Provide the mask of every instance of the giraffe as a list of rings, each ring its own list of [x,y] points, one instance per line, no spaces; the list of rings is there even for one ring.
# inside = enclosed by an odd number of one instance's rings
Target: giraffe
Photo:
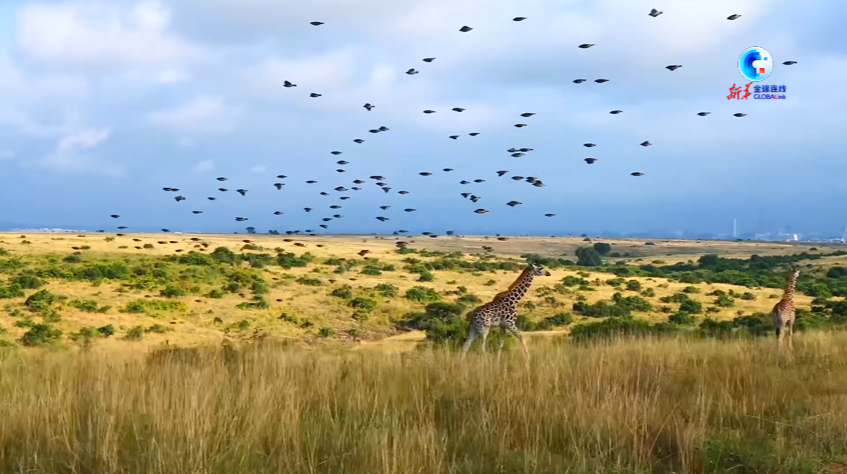
[[[540,265],[530,264],[510,286],[506,291],[499,293],[488,303],[471,312],[467,318],[470,323],[469,335],[463,349],[463,355],[467,352],[476,337],[481,337],[484,351],[489,330],[491,326],[499,326],[505,336],[507,332],[511,332],[521,343],[525,357],[529,357],[526,346],[520,331],[516,325],[517,314],[516,309],[517,304],[527,292],[536,276],[551,276],[550,272],[545,269]]]
[[[797,281],[800,271],[799,267],[793,266],[791,268],[792,272],[782,298],[773,308],[772,314],[776,328],[777,341],[781,347],[786,334],[789,338],[789,345],[792,344],[791,339],[795,318],[794,295]]]

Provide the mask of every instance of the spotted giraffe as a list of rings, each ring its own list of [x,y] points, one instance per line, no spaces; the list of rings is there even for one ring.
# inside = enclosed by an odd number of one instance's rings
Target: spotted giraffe
[[[795,320],[795,314],[794,295],[797,281],[800,271],[798,267],[792,267],[792,272],[782,298],[773,308],[772,314],[776,328],[776,333],[778,341],[781,347],[786,333],[789,338],[789,346],[791,343],[791,337],[793,333],[793,328]]]
[[[481,337],[483,350],[484,350],[489,329],[493,326],[499,326],[503,332],[504,337],[507,332],[511,332],[521,343],[524,354],[528,359],[528,352],[520,330],[516,327],[517,314],[516,307],[528,290],[536,276],[550,276],[550,272],[539,265],[530,264],[510,286],[507,290],[496,295],[492,301],[478,308],[469,314],[467,319],[470,323],[469,336],[463,348],[463,354],[467,352],[476,337]]]

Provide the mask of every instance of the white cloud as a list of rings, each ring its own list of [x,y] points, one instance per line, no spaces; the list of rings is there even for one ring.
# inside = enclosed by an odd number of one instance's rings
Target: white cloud
[[[168,69],[161,72],[157,77],[157,82],[164,84],[169,84],[187,81],[191,79],[189,75],[185,72],[177,69]]]
[[[262,173],[267,171],[267,167],[263,165],[258,165],[251,167],[249,171],[252,173]]]
[[[240,106],[228,104],[223,97],[200,95],[186,103],[175,108],[159,111],[148,114],[147,120],[154,125],[178,131],[208,134],[230,133],[236,128],[243,114],[243,110]]]
[[[215,165],[213,161],[209,160],[204,160],[196,163],[193,169],[194,173],[201,173],[211,171],[215,169]]]
[[[59,172],[78,173],[91,173],[114,177],[121,177],[127,174],[122,167],[103,162],[90,155],[87,151],[96,148],[111,136],[111,128],[91,128],[77,131],[62,138],[58,141],[53,151],[44,157],[38,164],[43,168]]]
[[[204,49],[183,39],[169,30],[171,19],[170,11],[158,0],[139,2],[127,11],[110,2],[97,1],[91,2],[76,1],[61,3],[30,3],[19,8],[17,14],[17,42],[22,51],[33,58],[50,64],[89,67],[126,67],[177,64],[202,59],[208,55]]]

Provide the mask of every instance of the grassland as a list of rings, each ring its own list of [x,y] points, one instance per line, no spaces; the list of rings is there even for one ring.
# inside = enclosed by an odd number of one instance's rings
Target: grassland
[[[107,325],[114,327],[116,337],[98,338],[94,345],[112,350],[129,343],[134,348],[167,343],[178,346],[216,344],[224,339],[241,340],[265,336],[294,338],[300,341],[374,342],[393,337],[402,341],[415,340],[415,336],[399,332],[396,322],[412,311],[421,311],[426,304],[403,298],[406,292],[417,285],[434,289],[445,302],[464,298],[470,308],[477,299],[484,302],[510,284],[517,275],[523,253],[573,259],[574,249],[587,244],[582,238],[476,237],[402,238],[412,248],[434,252],[430,254],[397,254],[394,237],[282,236],[255,235],[95,234],[86,235],[39,233],[25,235],[0,233],[0,247],[6,250],[0,270],[10,278],[27,273],[39,275],[45,289],[58,296],[47,322],[67,336]],[[669,317],[660,300],[680,292],[689,284],[664,278],[626,277],[639,282],[641,290],[630,291],[603,283],[616,276],[594,269],[552,268],[552,277],[539,278],[526,298],[524,312],[528,320],[537,321],[570,310],[575,302],[609,300],[617,291],[627,295],[647,294],[655,309],[638,313],[636,317],[657,323]],[[667,264],[697,260],[703,253],[745,258],[752,254],[789,256],[809,249],[790,244],[704,241],[657,241],[605,240],[622,256],[607,261],[638,266],[646,263]],[[769,310],[781,288],[747,288],[717,283],[697,285],[701,293],[689,295],[709,309],[708,317],[720,320]],[[9,317],[0,318],[0,337],[11,345],[31,328],[23,321],[38,320],[38,313],[29,312],[24,303],[33,292],[25,288],[22,296],[0,299]],[[184,263],[189,252],[210,254],[219,246],[240,254],[268,257],[262,262],[240,262],[227,266]],[[427,270],[433,281],[421,282],[420,273],[411,273],[410,257],[425,265],[447,255],[454,261],[486,263],[484,269]],[[737,299],[727,307],[713,305],[715,290],[751,293],[754,299]],[[275,260],[278,252],[310,256],[305,266],[281,267]],[[590,283],[567,289],[555,286],[566,276],[582,278]],[[372,299],[376,306],[364,312],[350,306],[352,297]],[[812,262],[817,269],[844,263],[845,256],[827,257]],[[97,272],[112,264],[124,266],[116,278],[103,277]],[[333,289],[350,288],[351,298],[333,297]],[[387,296],[374,290],[383,284],[396,288]],[[799,295],[798,306],[808,308],[813,298]],[[819,246],[815,252],[828,253],[840,248]],[[490,269],[499,262],[510,270]],[[251,290],[255,278],[261,294]],[[586,319],[574,314],[576,325]],[[97,265],[94,276],[84,273]]]
[[[493,473],[843,473],[847,446],[847,338],[838,334],[800,334],[791,357],[777,351],[773,339],[699,340],[676,338],[584,346],[568,344],[564,338],[543,338],[532,344],[529,368],[516,355],[471,354],[464,360],[440,349],[390,355],[376,352],[306,351],[267,342],[239,348],[160,350],[147,355],[126,352],[105,357],[93,352],[19,352],[0,358],[0,472],[158,473]]]
[[[846,473],[847,465],[847,331],[847,272],[843,247],[741,242],[603,240],[613,248],[599,267],[575,266],[574,250],[593,243],[580,238],[498,237],[401,238],[409,248],[398,250],[395,237],[83,234],[0,234],[0,473],[485,473]],[[473,353],[462,359],[450,347],[463,336],[462,314],[501,291],[514,280],[527,261],[544,261],[553,276],[538,278],[519,309],[531,356],[527,364],[511,345],[502,353]],[[782,291],[789,263],[803,268],[796,298],[800,330],[792,351],[778,351],[766,314]],[[645,337],[579,338],[608,323],[634,325]],[[422,344],[425,334],[433,341],[447,335],[447,345]]]

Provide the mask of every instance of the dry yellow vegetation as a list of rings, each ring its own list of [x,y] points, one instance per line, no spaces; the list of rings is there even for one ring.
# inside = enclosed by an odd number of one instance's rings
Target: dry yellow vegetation
[[[220,246],[237,252],[274,253],[274,249],[301,254],[307,251],[316,257],[313,264],[300,268],[285,269],[272,265],[259,270],[270,284],[267,309],[236,309],[249,295],[229,293],[218,299],[195,295],[168,299],[184,303],[182,311],[160,311],[153,315],[126,313],[119,310],[139,298],[158,298],[158,291],[128,290],[119,282],[105,281],[95,285],[88,281],[52,279],[45,288],[68,299],[60,307],[61,320],[53,324],[68,335],[85,327],[112,324],[120,335],[136,326],[165,325],[167,333],[146,333],[143,338],[130,342],[122,339],[98,340],[96,344],[109,348],[127,344],[138,346],[168,344],[181,346],[219,343],[223,338],[248,339],[258,334],[314,341],[320,328],[331,328],[343,341],[380,339],[393,336],[394,341],[408,341],[422,338],[421,332],[398,336],[393,321],[422,306],[402,298],[404,291],[421,284],[444,294],[462,287],[485,302],[512,282],[518,273],[511,271],[481,272],[433,271],[434,282],[419,283],[417,276],[404,270],[403,258],[416,256],[397,254],[395,244],[399,238],[415,249],[464,253],[466,260],[486,246],[499,258],[519,259],[519,255],[530,253],[573,259],[574,249],[586,244],[581,237],[457,237],[295,236],[200,234],[88,234],[30,233],[25,234],[0,233],[0,247],[10,252],[10,256],[27,262],[56,261],[77,251],[86,258],[115,260],[185,254],[191,251],[209,252]],[[729,257],[746,257],[754,253],[762,255],[786,255],[808,250],[807,244],[674,240],[658,240],[647,246],[644,240],[622,239],[601,239],[628,257],[610,259],[634,264],[686,262],[708,253]],[[536,291],[543,287],[552,287],[564,277],[578,272],[554,268],[551,277],[538,278],[525,300],[534,303],[536,308],[523,311],[533,320],[568,311],[579,297],[590,303],[610,298],[618,290],[629,296],[640,294],[602,284],[615,275],[586,270],[591,290],[555,295],[555,303],[546,302]],[[755,300],[738,299],[732,308],[719,308],[708,316],[717,319],[730,319],[741,313],[768,312],[781,289],[749,289],[722,284],[700,284],[701,293],[689,295],[707,306],[715,299],[706,294],[717,289],[753,292]],[[331,289],[350,284],[355,293],[383,283],[398,287],[400,298],[377,298],[379,305],[366,321],[355,321],[346,301],[330,296]],[[356,270],[341,275],[333,274],[334,266],[322,264],[329,258],[362,259],[358,252],[369,251],[366,257],[397,268],[378,275],[365,275]],[[652,288],[656,295],[646,299],[659,308],[659,298],[679,292],[688,285],[657,278],[626,278],[640,281],[642,290]],[[112,308],[104,313],[83,312],[66,303],[75,300],[92,300]],[[0,324],[8,340],[18,339],[27,329],[15,326],[13,319],[2,318]],[[299,277],[318,277],[324,285],[316,287],[293,283]],[[653,322],[666,320],[667,314],[655,311],[636,315]],[[825,266],[843,263],[844,257],[816,259],[814,265]],[[313,324],[305,329],[280,316],[285,314]],[[812,298],[798,294],[797,306],[807,308]],[[828,252],[842,247],[817,245],[819,252]],[[7,300],[6,308],[23,303],[23,298]],[[242,250],[248,240],[259,251]]]

